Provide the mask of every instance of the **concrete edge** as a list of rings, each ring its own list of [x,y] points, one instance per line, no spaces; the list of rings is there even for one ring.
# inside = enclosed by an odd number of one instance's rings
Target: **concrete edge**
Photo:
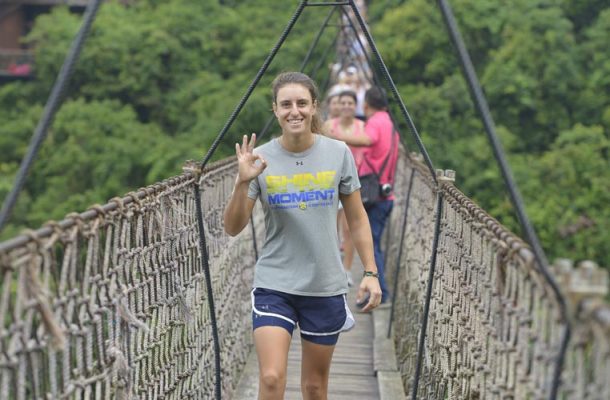
[[[397,361],[393,337],[387,338],[387,331],[390,315],[390,308],[378,309],[373,311],[374,333],[374,344],[373,348],[374,362],[374,370],[377,376],[378,388],[381,400],[407,400],[402,383],[401,375],[397,367]]]
[[[259,373],[258,368],[258,362],[256,352],[254,349],[253,345],[250,345],[250,353],[241,374],[237,385],[230,399],[238,400],[247,399],[256,399],[258,396],[258,377]]]

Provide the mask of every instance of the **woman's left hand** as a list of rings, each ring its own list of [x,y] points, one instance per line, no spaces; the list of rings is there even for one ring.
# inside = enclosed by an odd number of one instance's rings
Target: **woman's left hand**
[[[357,302],[360,303],[366,299],[366,293],[368,293],[368,303],[362,308],[362,312],[367,312],[380,305],[382,294],[378,278],[370,276],[365,276],[362,280],[359,287],[357,298]]]

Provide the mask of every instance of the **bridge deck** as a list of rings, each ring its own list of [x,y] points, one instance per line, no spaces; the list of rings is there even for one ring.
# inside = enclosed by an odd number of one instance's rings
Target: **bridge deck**
[[[335,400],[368,399],[372,400],[379,399],[378,386],[373,363],[373,348],[374,336],[373,319],[371,314],[355,313],[355,305],[356,289],[352,287],[347,299],[356,320],[356,327],[349,332],[341,334],[334,353],[329,384],[329,398]],[[295,330],[289,355],[287,386],[285,396],[285,400],[293,400],[302,399],[300,388],[300,369],[301,351],[300,334]],[[258,390],[258,368],[255,352],[252,351],[233,400],[249,400],[256,399]],[[354,277],[360,276],[362,272],[362,267],[358,265],[356,256],[354,268]]]

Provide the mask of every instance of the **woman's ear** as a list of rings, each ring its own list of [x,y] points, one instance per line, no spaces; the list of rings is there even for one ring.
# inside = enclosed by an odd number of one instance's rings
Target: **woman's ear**
[[[277,107],[275,102],[272,102],[272,109],[276,117],[277,117]]]

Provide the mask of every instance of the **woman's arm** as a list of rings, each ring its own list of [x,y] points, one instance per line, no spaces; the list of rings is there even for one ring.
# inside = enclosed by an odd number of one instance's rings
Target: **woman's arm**
[[[340,194],[340,198],[344,208],[346,217],[354,245],[357,250],[366,271],[377,273],[377,268],[374,257],[372,234],[368,218],[360,197],[360,190],[358,190],[348,195]],[[362,310],[367,311],[379,305],[381,300],[381,290],[378,279],[379,278],[367,276],[362,278],[357,297],[357,301],[362,301],[366,291],[370,294],[368,303]]]
[[[351,146],[361,147],[366,146],[370,146],[373,144],[373,140],[366,134],[358,135],[347,135],[339,133],[334,136],[335,139],[340,140]]]
[[[247,196],[248,192],[249,182],[239,182],[237,180],[231,197],[224,211],[224,228],[227,233],[232,236],[239,234],[248,223],[254,207],[256,200],[252,199]]]
[[[240,233],[247,224],[250,218],[256,200],[248,197],[248,188],[251,180],[261,174],[266,167],[266,161],[259,155],[253,153],[254,146],[256,141],[256,134],[252,134],[250,142],[244,134],[242,145],[236,144],[236,151],[238,162],[238,174],[233,192],[224,212],[224,226],[225,230],[229,235],[234,236]]]

